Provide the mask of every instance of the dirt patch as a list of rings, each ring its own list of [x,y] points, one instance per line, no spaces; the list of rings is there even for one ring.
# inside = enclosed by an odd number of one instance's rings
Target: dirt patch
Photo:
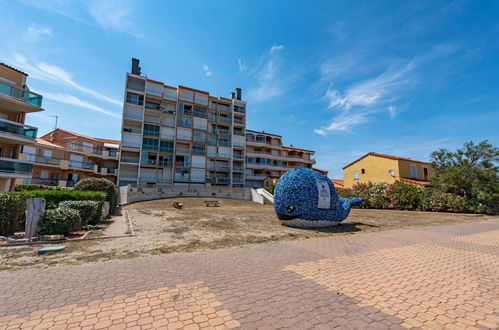
[[[183,209],[175,209],[172,205],[173,199],[167,199],[137,203],[127,206],[127,212],[131,218],[136,236],[132,237],[66,243],[67,248],[62,252],[51,255],[38,256],[36,252],[42,245],[0,248],[0,271],[10,271],[19,269],[48,267],[55,265],[68,265],[120,258],[128,258],[154,254],[160,254],[178,252],[189,252],[204,249],[214,249],[260,243],[359,233],[364,233],[402,228],[428,226],[482,221],[491,217],[480,215],[380,210],[354,209],[348,219],[337,226],[318,230],[290,228],[281,225],[274,212],[272,205],[260,205],[253,202],[219,199],[221,207],[206,207],[202,198],[181,198],[177,200],[184,204]]]

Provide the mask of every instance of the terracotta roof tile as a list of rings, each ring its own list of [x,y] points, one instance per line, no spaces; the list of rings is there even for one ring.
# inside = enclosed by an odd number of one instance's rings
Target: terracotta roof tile
[[[317,168],[312,168],[312,169],[317,171],[326,175],[328,174],[328,171],[326,170],[321,169]]]
[[[331,179],[331,180],[333,183],[333,184],[337,185],[344,186],[344,180],[335,179]]]
[[[306,151],[310,152],[315,153],[315,151],[307,149],[291,146],[285,145],[280,146],[283,148],[292,149],[300,150],[305,151]]]
[[[13,70],[26,76],[30,76],[28,74],[15,68],[8,65],[4,63],[0,62],[0,66],[1,65],[12,70]]]
[[[44,146],[56,148],[61,149],[65,149],[64,146],[59,145],[48,141],[40,138],[36,138],[35,140],[36,144]]]
[[[402,178],[401,176],[400,180],[402,181],[411,183],[421,185],[428,185],[431,183],[428,181],[416,179],[414,179]]]
[[[370,152],[357,159],[342,168],[344,169],[348,167],[366,157],[370,155],[373,156],[381,157],[386,158],[397,160],[404,160],[417,163],[432,165],[431,163],[420,161],[408,158],[401,157],[388,155],[384,154],[377,153],[373,152]]]
[[[59,128],[57,128],[57,129],[53,131],[48,133],[41,137],[42,139],[48,136],[55,131],[59,131],[79,137],[84,138],[98,142],[105,143],[117,144],[120,145],[121,143],[121,141],[117,140],[105,139],[101,138],[97,138],[88,136],[78,133],[66,130]]]

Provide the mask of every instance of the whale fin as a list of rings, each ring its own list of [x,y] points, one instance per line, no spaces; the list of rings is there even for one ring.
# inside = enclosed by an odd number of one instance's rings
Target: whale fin
[[[350,203],[352,206],[356,206],[361,205],[364,201],[364,199],[357,197],[356,198],[350,199]]]

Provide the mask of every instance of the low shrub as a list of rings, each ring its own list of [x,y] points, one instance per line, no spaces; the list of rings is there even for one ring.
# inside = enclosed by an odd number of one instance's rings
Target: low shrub
[[[394,183],[388,185],[384,195],[389,201],[388,208],[407,210],[414,210],[418,209],[421,201],[421,197],[423,192],[425,188],[417,185],[401,181],[397,181]]]
[[[32,196],[28,193],[10,192],[2,192],[0,195],[0,235],[5,236],[12,235],[15,231],[20,231],[24,230],[25,220],[26,200]]]
[[[89,225],[95,225],[101,220],[103,201],[64,201],[59,204],[59,207],[65,207],[73,209],[78,211],[81,218],[82,226]]]
[[[80,215],[78,211],[71,208],[65,207],[59,207],[61,208],[50,209],[45,212],[42,218],[39,222],[39,226],[41,234],[52,235],[58,234],[61,235],[65,235],[71,232],[76,231],[80,229],[82,224]]]
[[[117,204],[119,194],[119,190],[114,183],[107,179],[101,178],[86,178],[76,183],[73,190],[82,191],[101,191],[106,193],[106,200],[110,202],[110,213],[114,212]]]
[[[71,188],[62,187],[56,186],[52,186],[40,184],[17,184],[15,187],[15,191],[20,192],[24,191],[41,190],[71,190]]]
[[[96,191],[87,191],[65,190],[34,190],[29,193],[34,197],[41,197],[45,198],[46,202],[46,209],[54,209],[58,206],[60,202],[67,201],[82,201],[87,200],[100,201],[102,202],[106,200],[106,194],[102,192]]]

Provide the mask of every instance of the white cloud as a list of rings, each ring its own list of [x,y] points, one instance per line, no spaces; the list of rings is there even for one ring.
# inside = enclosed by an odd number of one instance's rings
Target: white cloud
[[[261,63],[253,73],[253,75],[257,82],[257,87],[249,90],[248,94],[250,98],[256,101],[263,101],[282,95],[285,90],[284,86],[286,82],[280,73],[280,69],[282,65],[282,59],[278,56],[278,52],[285,48],[281,45],[277,46],[273,45],[266,55],[262,57]]]
[[[206,65],[202,65],[204,66],[202,67],[204,72],[205,72],[205,76],[209,77],[210,76],[212,75],[212,71],[210,71],[208,65],[204,64]]]
[[[104,101],[117,105],[122,105],[122,102],[114,98],[109,97],[91,89],[85,87],[75,82],[72,78],[71,74],[60,67],[42,62],[31,64],[28,59],[16,53],[11,60],[12,63],[29,73],[31,78],[32,78],[60,85],[69,86],[77,90]]]
[[[271,54],[277,51],[280,51],[284,49],[284,46],[282,45],[273,45],[270,50],[270,52]]]
[[[121,118],[119,114],[106,110],[100,107],[82,100],[74,96],[69,94],[65,94],[45,92],[45,93],[41,94],[46,98],[57,102],[71,105],[84,108],[101,113],[114,117]]]
[[[238,61],[239,73],[243,72],[247,70],[247,67],[243,62],[241,58],[238,58]]]
[[[114,30],[130,34],[135,37],[142,37],[142,33],[138,30],[136,22],[134,22],[134,16],[139,12],[135,10],[132,1],[120,0],[93,0],[88,2],[88,11],[94,20],[103,28],[107,30]]]
[[[53,36],[53,29],[50,27],[41,27],[34,23],[33,23],[27,28],[28,37],[34,40],[36,40],[45,35],[50,37]]]
[[[81,0],[77,1],[57,0],[44,1],[34,0],[21,0],[25,6],[41,10],[53,12],[81,23],[92,24],[97,24],[105,30],[112,30],[129,34],[135,37],[139,38],[143,36],[139,29],[135,21],[138,11],[135,7],[136,2],[128,0]]]
[[[350,132],[353,127],[369,122],[375,114],[388,111],[390,118],[394,118],[397,112],[397,107],[394,103],[408,90],[416,85],[418,77],[414,70],[420,62],[416,60],[411,60],[404,63],[400,63],[392,64],[381,73],[374,77],[366,79],[349,87],[344,91],[332,88],[332,82],[324,95],[324,97],[328,104],[327,108],[338,113],[331,120],[330,124],[322,127],[314,132],[321,135],[326,135],[331,132]]]
[[[390,118],[394,118],[396,116],[397,112],[397,107],[395,106],[388,106],[387,109],[390,116]]]

